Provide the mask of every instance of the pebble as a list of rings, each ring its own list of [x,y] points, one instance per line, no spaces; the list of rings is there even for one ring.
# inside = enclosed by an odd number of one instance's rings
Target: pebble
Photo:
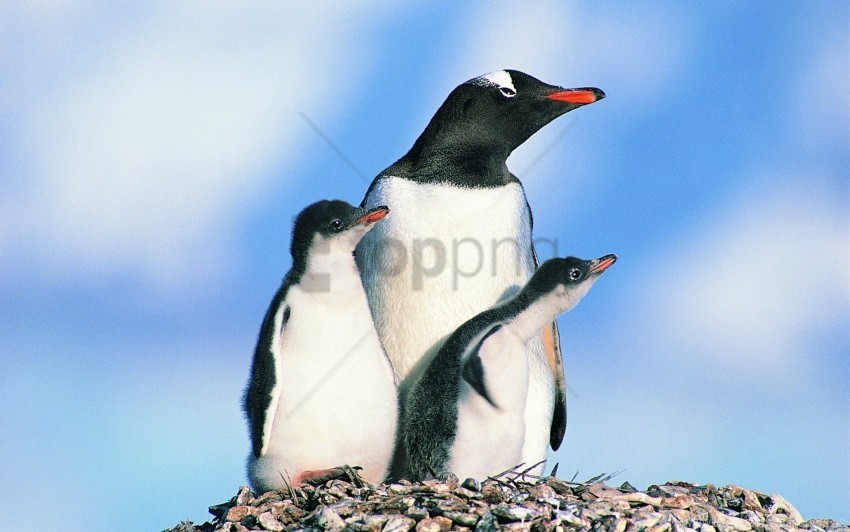
[[[797,531],[850,532],[850,527],[828,519],[803,520],[799,512],[780,494],[769,495],[737,486],[692,485],[681,481],[650,486],[646,491],[639,491],[626,481],[619,488],[607,486],[600,476],[582,484],[551,477],[541,479],[509,473],[483,482],[467,479],[460,483],[452,474],[443,480],[414,483],[404,481],[387,485],[370,485],[364,482],[333,480],[322,486],[304,486],[283,492],[253,493],[243,486],[229,502],[209,507],[214,519],[198,526],[186,521],[168,532],[244,532],[264,530],[275,532],[301,529],[368,532],[443,532],[451,530],[474,530],[478,532],[494,532],[498,530],[533,530],[561,532],[574,529],[626,532],[637,530],[657,532]]]
[[[345,527],[345,522],[335,511],[330,508],[323,508],[316,517],[316,525],[325,530],[340,531]]]
[[[480,483],[476,479],[470,478],[466,478],[461,485],[461,487],[474,492],[480,491]]]
[[[412,529],[416,526],[416,522],[414,519],[402,516],[390,516],[381,532],[406,532]]]
[[[265,530],[273,532],[282,532],[285,528],[274,516],[269,510],[259,515],[258,520],[258,524]]]
[[[438,532],[442,529],[439,523],[433,519],[429,518],[425,518],[418,522],[415,528],[416,532]]]

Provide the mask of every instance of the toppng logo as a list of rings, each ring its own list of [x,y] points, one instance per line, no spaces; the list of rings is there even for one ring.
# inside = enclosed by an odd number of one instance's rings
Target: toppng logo
[[[388,278],[404,277],[409,279],[412,291],[423,291],[429,279],[436,279],[446,276],[452,290],[459,290],[464,280],[482,276],[493,278],[501,276],[517,276],[521,274],[521,260],[528,252],[524,245],[511,238],[497,239],[483,242],[471,237],[467,237],[446,241],[436,238],[415,238],[407,242],[392,238],[381,239],[378,246],[383,252],[381,260],[374,261],[379,275]],[[301,281],[305,290],[312,292],[329,292],[333,290],[332,271],[311,273]],[[535,238],[533,243],[541,261],[558,255],[558,238]],[[324,242],[313,247],[312,254],[330,254],[330,246]]]

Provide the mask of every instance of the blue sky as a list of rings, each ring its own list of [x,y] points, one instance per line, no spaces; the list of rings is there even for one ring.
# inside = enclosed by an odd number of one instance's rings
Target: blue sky
[[[32,515],[50,495],[50,520],[67,519],[68,529],[162,529],[183,519],[206,520],[206,506],[228,499],[243,482],[248,440],[238,404],[260,321],[288,263],[291,217],[316,199],[335,197],[358,203],[371,177],[404,153],[454,85],[483,73],[511,67],[565,87],[598,86],[608,98],[554,121],[514,153],[508,165],[523,180],[535,217],[535,235],[553,243],[541,256],[618,254],[620,259],[576,309],[560,319],[570,397],[566,442],[552,458],[566,477],[624,470],[613,482],[629,481],[640,488],[670,480],[739,485],[784,496],[806,516],[850,520],[850,259],[849,5],[845,2],[750,3],[468,2],[459,7],[424,3],[281,7],[276,3],[116,2],[20,2],[0,5],[0,430],[0,485],[13,494],[0,502],[2,515]],[[348,158],[338,157],[315,126]]]

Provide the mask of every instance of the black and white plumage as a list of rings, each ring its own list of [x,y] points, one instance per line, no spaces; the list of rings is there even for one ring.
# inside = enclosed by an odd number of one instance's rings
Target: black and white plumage
[[[262,492],[321,477],[340,465],[361,466],[363,477],[372,483],[384,480],[393,450],[397,423],[397,394],[391,366],[378,339],[353,255],[356,244],[390,210],[382,205],[366,211],[339,200],[318,202],[304,209],[295,220],[291,246],[293,264],[274,297],[263,321],[255,351],[249,380],[243,399],[252,445],[248,460],[248,477],[255,490]]]
[[[506,160],[510,153],[543,126],[564,113],[603,98],[605,93],[595,88],[567,89],[550,85],[521,72],[507,69],[470,80],[453,89],[408,153],[373,179],[361,206],[390,205],[394,215],[363,239],[357,249],[357,259],[377,328],[400,385],[402,398],[446,338],[467,319],[518,292],[538,266],[532,239],[532,215],[520,180],[507,169]],[[543,326],[540,334],[527,344],[532,374],[526,415],[528,430],[524,460],[531,464],[544,460],[548,446],[558,449],[566,426],[566,396],[557,328],[554,323]]]
[[[572,257],[551,259],[544,263],[515,297],[481,313],[466,322],[450,335],[420,379],[411,389],[406,398],[399,439],[406,454],[408,479],[420,480],[451,472],[462,478],[484,479],[520,464],[525,435],[525,413],[530,374],[530,359],[523,347],[538,334],[541,327],[555,319],[557,315],[574,307],[599,277],[617,259],[613,254],[593,260],[583,260]]]

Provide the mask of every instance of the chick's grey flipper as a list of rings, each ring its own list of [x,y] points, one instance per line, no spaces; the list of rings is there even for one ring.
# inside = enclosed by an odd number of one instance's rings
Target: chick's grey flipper
[[[541,332],[543,338],[544,346],[553,376],[555,385],[554,390],[554,407],[552,423],[550,430],[550,444],[553,450],[557,450],[560,446],[564,437],[567,419],[566,387],[557,321],[553,321],[550,327],[546,327]]]

